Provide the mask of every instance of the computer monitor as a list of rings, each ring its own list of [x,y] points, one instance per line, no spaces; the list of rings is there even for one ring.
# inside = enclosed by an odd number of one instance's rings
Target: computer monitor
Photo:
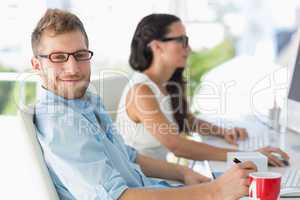
[[[291,68],[292,73],[290,77],[290,80],[287,103],[287,128],[293,131],[300,133],[300,46],[299,44],[296,61],[292,70]]]

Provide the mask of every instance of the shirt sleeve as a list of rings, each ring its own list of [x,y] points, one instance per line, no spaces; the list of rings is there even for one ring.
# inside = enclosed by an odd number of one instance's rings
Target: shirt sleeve
[[[95,199],[110,200],[117,200],[128,187],[125,181],[117,170],[114,169],[107,156],[106,157],[104,146],[98,138],[95,138],[95,134],[85,121],[72,112],[70,113],[58,116],[37,116],[36,124],[39,132],[38,136],[43,149],[46,162],[50,169],[54,172],[61,182],[74,197],[74,198],[83,200],[87,199],[91,200]]]
[[[127,145],[125,145],[126,147],[127,152],[129,156],[130,161],[135,162],[136,164],[137,153],[136,149],[133,148]]]

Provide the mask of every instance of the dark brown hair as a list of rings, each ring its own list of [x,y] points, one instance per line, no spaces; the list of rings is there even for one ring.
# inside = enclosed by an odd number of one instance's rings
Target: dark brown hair
[[[135,70],[142,72],[149,68],[152,62],[153,58],[153,54],[151,48],[147,45],[153,40],[158,40],[164,38],[166,34],[168,34],[170,25],[173,23],[182,21],[178,17],[173,15],[167,14],[152,14],[143,18],[139,23],[135,31],[131,44],[131,51],[129,61],[130,66]],[[171,102],[173,110],[173,115],[177,123],[180,132],[185,131],[189,131],[184,122],[187,117],[188,110],[187,105],[185,90],[185,82],[183,78],[183,69],[177,69],[174,73],[169,81],[168,81],[166,89],[171,97]]]
[[[88,37],[84,28],[83,24],[79,18],[75,15],[69,12],[57,9],[47,9],[47,10],[42,18],[40,19],[31,35],[31,42],[32,48],[34,55],[38,55],[38,49],[42,35],[45,31],[53,31],[54,36],[55,35],[65,33],[78,30],[83,34],[87,46],[88,48]]]

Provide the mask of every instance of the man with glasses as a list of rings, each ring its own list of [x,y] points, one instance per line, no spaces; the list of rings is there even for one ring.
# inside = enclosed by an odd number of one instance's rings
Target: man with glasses
[[[43,151],[45,160],[54,184],[61,199],[96,199],[111,200],[120,199],[124,200],[157,199],[223,199],[228,198],[233,199],[246,194],[248,186],[244,180],[249,172],[255,169],[253,163],[247,162],[237,165],[218,180],[212,182],[207,178],[185,167],[149,158],[138,154],[135,149],[126,146],[120,136],[114,128],[111,120],[105,111],[100,98],[87,91],[90,80],[90,60],[94,54],[89,49],[88,38],[82,23],[74,14],[56,9],[49,9],[38,23],[32,34],[32,47],[34,55],[32,59],[32,68],[42,78],[42,87],[38,103],[35,107],[34,121],[37,128],[37,135]],[[179,181],[191,186],[174,188],[166,182],[151,178],[146,176]]]

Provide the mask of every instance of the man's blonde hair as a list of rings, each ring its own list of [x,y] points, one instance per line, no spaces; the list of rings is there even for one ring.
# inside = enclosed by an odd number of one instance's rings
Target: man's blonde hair
[[[67,11],[65,11],[57,9],[47,9],[46,13],[44,15],[39,21],[31,35],[31,43],[33,52],[36,57],[38,54],[38,49],[42,35],[45,31],[52,31],[55,37],[55,35],[69,32],[79,30],[83,35],[84,36],[87,47],[89,43],[87,35],[82,22],[81,21],[77,16]]]

